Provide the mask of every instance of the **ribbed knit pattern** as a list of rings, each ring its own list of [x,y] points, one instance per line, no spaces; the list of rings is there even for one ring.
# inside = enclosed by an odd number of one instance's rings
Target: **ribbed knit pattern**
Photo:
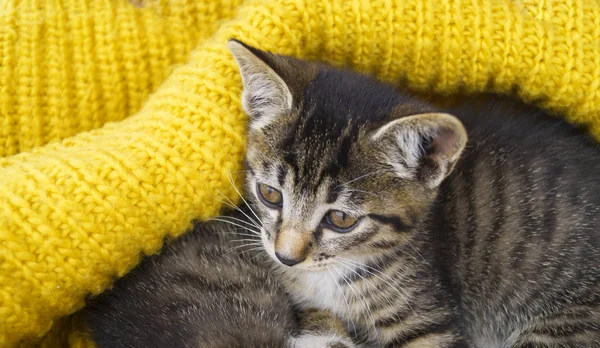
[[[138,111],[145,100],[166,78],[172,65],[185,62],[192,48],[215,31],[220,20],[230,17],[241,0],[194,1],[186,0],[136,0],[137,7],[127,1],[61,0],[9,0],[0,5],[0,82],[2,89],[0,96],[0,157],[14,154],[102,126],[106,122],[120,120]]]
[[[224,45],[233,36],[263,49],[349,66],[393,82],[402,81],[419,90],[449,93],[460,91],[517,91],[522,98],[566,115],[569,121],[588,124],[600,140],[600,4],[595,0],[417,0],[245,1],[234,19],[222,22],[216,33],[196,47],[187,63],[177,68],[142,107],[142,100],[160,83],[172,62],[181,62],[197,40],[214,28],[217,19],[234,12],[232,3],[224,1],[177,0],[137,8],[126,2],[97,0],[29,1],[6,0],[0,18],[1,48],[0,149],[5,155],[32,149],[17,156],[0,157],[0,345],[9,347],[34,341],[48,332],[56,319],[80,309],[86,295],[99,293],[134,266],[142,255],[158,251],[165,236],[179,236],[189,225],[190,219],[215,215],[222,206],[220,193],[237,202],[229,177],[238,185],[242,180],[241,161],[244,149],[245,118],[240,107],[240,79],[234,62]],[[60,320],[44,343],[48,346],[88,346],[83,335],[66,331],[80,326],[77,321]],[[122,120],[98,127],[110,120]],[[41,147],[35,146],[65,138]]]

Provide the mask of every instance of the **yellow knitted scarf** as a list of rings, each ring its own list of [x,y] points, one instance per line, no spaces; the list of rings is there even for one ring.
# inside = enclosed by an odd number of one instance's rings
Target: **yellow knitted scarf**
[[[449,93],[483,91],[516,92],[524,99],[565,115],[569,121],[587,124],[600,140],[600,3],[595,0],[271,0],[138,0],[130,2],[123,0],[4,0],[0,5],[0,289],[0,346],[90,347],[75,317],[66,317],[82,307],[86,296],[99,293],[137,264],[142,255],[158,251],[165,237],[181,235],[192,219],[215,215],[220,207],[219,192],[237,201],[228,176],[240,184],[245,118],[240,107],[240,78],[224,43],[233,36],[261,48],[308,59],[318,59],[370,73],[386,81],[407,83],[418,90]]]

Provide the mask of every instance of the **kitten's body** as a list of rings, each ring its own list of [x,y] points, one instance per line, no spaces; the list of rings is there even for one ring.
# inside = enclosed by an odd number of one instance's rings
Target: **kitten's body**
[[[266,53],[233,41],[230,47],[239,64],[244,84],[243,105],[250,118],[247,155],[247,195],[263,221],[262,238],[266,251],[280,263],[280,270],[290,296],[302,308],[328,309],[346,321],[357,340],[375,347],[443,347],[517,348],[600,347],[600,159],[600,147],[581,132],[534,109],[500,101],[480,104],[467,101],[450,111],[454,117],[417,98],[366,77],[320,65]],[[343,223],[335,225],[332,216]]]
[[[478,110],[453,111],[467,127],[471,139],[460,161],[442,186],[432,214],[430,245],[436,245],[432,264],[441,272],[446,288],[454,288],[468,336],[479,347],[535,346],[537,340],[540,347],[600,347],[600,146],[584,134],[562,121],[550,118],[531,108],[495,103]]]
[[[364,259],[358,268],[346,260],[333,275],[327,272],[300,271],[281,265],[281,271],[292,298],[303,306],[328,309],[347,320],[350,329],[356,326],[371,344],[407,347],[443,347],[443,335],[426,335],[430,333],[454,332],[465,337],[464,341],[456,341],[456,347],[470,346],[483,348],[538,347],[532,343],[539,339],[541,347],[600,347],[600,230],[600,150],[580,133],[561,121],[542,115],[535,117],[535,110],[502,100],[487,101],[479,110],[473,107],[473,100],[460,105],[470,110],[452,110],[466,126],[470,141],[454,170],[444,182],[427,218],[417,226],[411,244],[392,249],[373,260]],[[582,335],[575,343],[567,343],[577,335]],[[449,334],[448,341],[456,340]],[[345,279],[336,272],[345,274]]]

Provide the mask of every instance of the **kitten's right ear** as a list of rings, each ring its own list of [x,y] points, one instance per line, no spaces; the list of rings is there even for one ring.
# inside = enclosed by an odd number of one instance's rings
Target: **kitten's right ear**
[[[284,114],[290,111],[292,107],[292,95],[289,88],[282,78],[277,74],[271,65],[273,65],[273,55],[249,46],[237,40],[230,40],[227,44],[230,51],[236,60],[240,70],[243,85],[242,100],[242,106],[244,110],[250,118],[250,127],[257,130],[272,122],[275,118]]]

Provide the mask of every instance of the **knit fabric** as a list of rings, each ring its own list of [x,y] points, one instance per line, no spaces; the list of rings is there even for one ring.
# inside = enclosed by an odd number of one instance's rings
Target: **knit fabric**
[[[349,0],[246,0],[237,10],[231,1],[174,0],[160,3],[90,0],[6,0],[1,9],[0,25],[1,41],[0,150],[5,156],[0,161],[0,346],[30,345],[42,337],[42,346],[90,346],[77,320],[61,319],[83,306],[85,296],[99,293],[134,266],[142,255],[158,251],[165,237],[179,236],[194,218],[205,218],[218,213],[223,195],[237,203],[238,199],[232,184],[242,183],[241,161],[244,149],[245,118],[240,107],[241,82],[235,64],[224,43],[233,36],[257,47],[307,59],[318,59],[370,73],[385,81],[406,83],[417,90],[442,92],[515,91],[524,99],[565,115],[570,122],[586,124],[600,140],[600,4],[595,0],[377,0],[371,1]],[[186,63],[176,68],[161,85],[171,63],[181,62],[197,41],[198,45]],[[216,22],[237,11],[233,19]],[[158,90],[142,103],[158,84]]]
[[[48,0],[9,0],[0,5],[0,53],[2,61],[0,65],[0,83],[2,90],[0,97],[0,157],[14,154],[102,126],[105,122],[118,121],[138,111],[144,101],[164,80],[173,64],[183,63],[195,45],[214,33],[220,20],[231,17],[234,10],[241,0],[194,1],[184,0],[158,0],[106,1],[84,0],[54,1]]]

